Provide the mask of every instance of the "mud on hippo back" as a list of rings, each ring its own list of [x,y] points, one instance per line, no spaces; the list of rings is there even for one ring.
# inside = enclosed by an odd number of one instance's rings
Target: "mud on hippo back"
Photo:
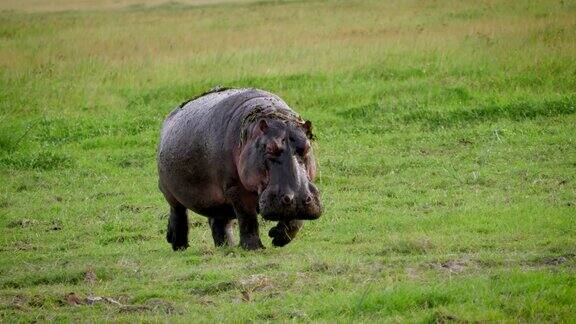
[[[158,152],[159,187],[170,207],[170,213],[166,238],[174,250],[188,248],[188,221],[187,210],[206,216],[211,229],[215,245],[234,245],[233,224],[237,218],[241,247],[251,250],[263,248],[259,235],[258,213],[265,219],[279,222],[268,232],[274,246],[284,246],[294,238],[305,220],[317,219],[323,211],[319,193],[313,182],[316,175],[316,164],[311,145],[313,127],[309,121],[304,122],[283,100],[271,93],[256,89],[228,89],[218,88],[210,91],[181,105],[168,115],[163,125]]]

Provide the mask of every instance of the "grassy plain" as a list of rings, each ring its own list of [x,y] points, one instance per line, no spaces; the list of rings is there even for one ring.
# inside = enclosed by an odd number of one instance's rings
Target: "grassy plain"
[[[268,1],[208,4],[201,1],[140,4],[126,0],[99,7],[92,1],[6,1],[0,4],[0,152],[0,321],[95,320],[246,321],[286,320],[424,322],[471,321],[576,322],[576,1]],[[318,182],[327,211],[321,220],[307,223],[300,236],[286,248],[272,248],[266,234],[272,223],[263,224],[264,252],[246,252],[236,248],[214,249],[204,217],[192,216],[191,248],[175,254],[164,240],[167,207],[156,186],[155,151],[163,117],[179,103],[217,84],[242,87],[251,86],[275,92],[315,125],[320,173]],[[84,305],[87,296],[109,297],[123,305],[102,301]]]

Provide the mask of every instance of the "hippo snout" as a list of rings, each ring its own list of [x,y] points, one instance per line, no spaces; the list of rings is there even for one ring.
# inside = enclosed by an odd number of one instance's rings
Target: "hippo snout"
[[[299,219],[306,220],[313,220],[318,218],[322,215],[323,208],[319,198],[318,191],[310,183],[311,190],[306,190],[299,195],[291,191],[286,192],[272,189],[264,190],[259,198],[259,209],[264,219],[273,221]]]
[[[294,193],[286,193],[281,196],[281,202],[285,205],[290,206],[294,204]]]
[[[309,219],[307,220],[317,219],[322,213],[322,205],[318,196],[311,192],[306,192],[302,194],[298,195],[294,193],[284,193],[275,192],[272,190],[265,190],[260,196],[258,204],[263,218],[269,220],[274,221],[298,219]]]

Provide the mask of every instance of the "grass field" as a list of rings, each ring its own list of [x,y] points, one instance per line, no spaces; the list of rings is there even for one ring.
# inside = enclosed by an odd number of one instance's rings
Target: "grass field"
[[[8,0],[0,2],[0,321],[228,321],[237,322],[278,320],[315,321],[460,322],[465,321],[576,322],[576,1],[238,1],[139,2],[135,1]],[[262,88],[277,94],[315,125],[320,173],[318,181],[326,210],[323,218],[306,224],[300,236],[285,248],[273,248],[266,234],[273,223],[263,222],[264,251],[247,252],[237,248],[215,248],[204,217],[191,216],[190,249],[175,254],[165,240],[167,206],[157,188],[155,153],[162,120],[179,102],[217,85]]]

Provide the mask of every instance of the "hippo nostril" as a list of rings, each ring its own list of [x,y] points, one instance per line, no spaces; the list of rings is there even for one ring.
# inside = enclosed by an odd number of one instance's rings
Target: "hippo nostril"
[[[281,200],[284,204],[288,205],[292,204],[293,200],[293,194],[286,194],[282,196]]]
[[[311,203],[312,203],[312,198],[311,196],[307,196],[305,200],[305,204],[307,205]]]

